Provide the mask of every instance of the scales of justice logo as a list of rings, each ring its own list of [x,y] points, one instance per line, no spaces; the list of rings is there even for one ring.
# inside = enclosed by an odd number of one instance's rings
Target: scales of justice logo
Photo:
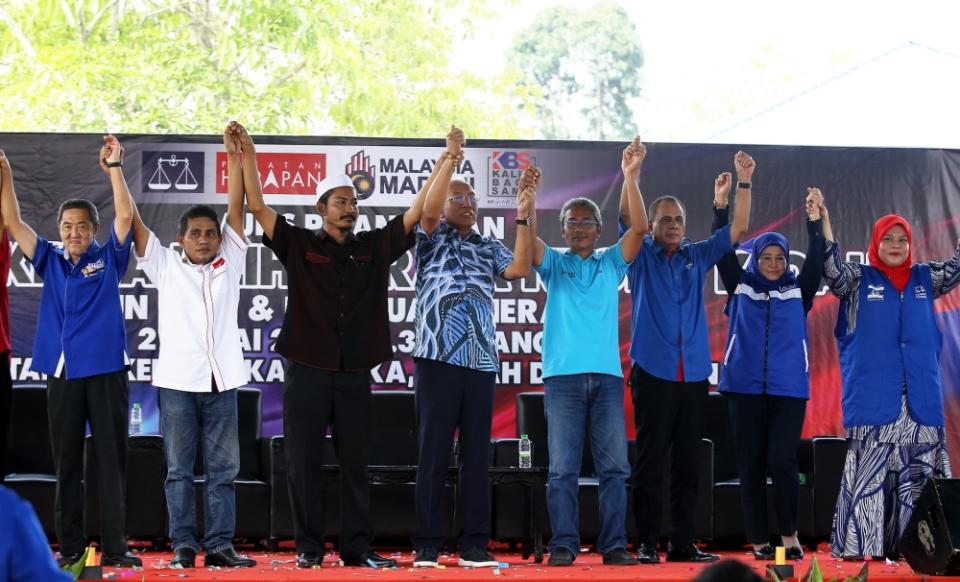
[[[202,189],[204,156],[204,152],[154,152],[144,151],[142,159],[143,190],[149,192],[182,192],[187,193],[198,192]]]

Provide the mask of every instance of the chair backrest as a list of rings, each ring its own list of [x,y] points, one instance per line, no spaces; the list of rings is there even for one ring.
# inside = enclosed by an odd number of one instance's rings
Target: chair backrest
[[[549,463],[549,455],[547,433],[547,422],[544,410],[544,392],[521,392],[516,395],[516,428],[518,437],[522,434],[527,434],[533,443],[533,466],[547,467]],[[587,433],[584,440],[582,461],[580,475],[584,477],[591,477],[596,476],[590,443],[589,433]]]
[[[374,427],[370,459],[370,465],[416,465],[418,460],[418,431],[414,392],[409,390],[374,390],[372,394]]]
[[[28,473],[51,474],[55,473],[47,413],[47,391],[45,386],[35,385],[24,385],[13,388],[7,440],[6,473]]]

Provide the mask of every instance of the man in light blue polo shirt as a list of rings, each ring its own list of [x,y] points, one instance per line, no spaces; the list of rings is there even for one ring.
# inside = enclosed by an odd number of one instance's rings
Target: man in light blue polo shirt
[[[624,385],[619,348],[619,285],[642,244],[643,231],[628,229],[615,245],[602,249],[595,248],[603,225],[598,207],[587,198],[573,198],[563,205],[560,215],[562,233],[568,249],[552,249],[536,238],[533,263],[547,290],[543,346],[543,366],[549,454],[547,505],[553,534],[549,544],[551,566],[572,566],[580,546],[577,493],[584,437],[589,426],[593,455],[598,474],[601,529],[596,545],[606,565],[637,565],[625,548],[626,482],[629,472],[623,402]],[[638,138],[623,151],[622,163],[629,208],[637,223],[641,225],[642,207],[638,183],[640,168],[647,151]]]
[[[659,563],[657,544],[661,529],[663,468],[667,451],[672,449],[671,496],[672,526],[667,560],[681,562],[709,562],[717,560],[718,556],[700,551],[694,544],[694,523],[697,486],[701,412],[708,394],[708,378],[712,370],[703,296],[706,275],[722,256],[734,250],[734,246],[747,229],[750,209],[750,181],[756,164],[746,153],[738,152],[734,160],[738,178],[733,224],[718,230],[707,240],[693,244],[685,239],[685,212],[679,200],[671,196],[660,197],[650,205],[650,233],[645,236],[641,250],[627,273],[633,298],[631,357],[634,363],[630,378],[636,426],[637,457],[632,474],[634,505],[638,534],[638,560],[643,563]],[[647,223],[647,212],[638,220],[633,212],[626,213],[628,200],[621,199],[620,211],[623,228]],[[732,175],[725,171],[715,180],[715,195],[722,192],[724,199],[731,188]]]
[[[131,247],[132,203],[121,169],[122,148],[114,136],[105,136],[100,162],[110,177],[114,195],[115,219],[106,245],[102,246],[95,240],[100,224],[97,208],[89,200],[75,199],[62,202],[57,215],[61,243],[50,243],[21,219],[8,159],[0,152],[3,180],[0,191],[3,220],[43,281],[32,369],[48,376],[48,413],[57,482],[55,520],[61,563],[76,563],[86,548],[83,524],[83,456],[86,422],[90,423],[99,481],[102,565],[126,567],[141,566],[141,560],[127,551],[125,508],[128,398],[126,340],[118,286],[127,268]]]

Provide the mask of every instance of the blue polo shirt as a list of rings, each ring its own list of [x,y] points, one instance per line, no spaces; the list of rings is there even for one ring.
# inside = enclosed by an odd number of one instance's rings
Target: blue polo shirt
[[[103,247],[95,240],[74,266],[61,243],[52,243],[39,236],[32,263],[36,271],[43,279],[43,284],[32,363],[32,370],[70,380],[123,370],[127,364],[125,329],[118,288],[127,268],[131,248],[132,232],[123,244],[119,244],[112,226],[108,243]]]
[[[666,380],[677,381],[681,353],[683,364],[683,379],[687,382],[703,381],[710,376],[712,369],[703,293],[706,276],[720,258],[734,250],[730,237],[730,225],[714,232],[709,239],[695,243],[683,242],[677,251],[668,256],[665,248],[656,242],[650,234],[646,235],[638,255],[627,273],[633,300],[630,357],[638,366],[651,375]]]
[[[548,377],[585,373],[599,373],[619,376],[623,375],[619,347],[619,287],[628,266],[622,256],[620,241],[610,247],[596,250],[585,259],[567,249],[559,250],[546,246],[542,263],[534,267],[545,284],[547,295],[544,320],[543,353],[543,377]]]
[[[495,335],[493,300],[497,276],[501,277],[513,259],[513,254],[498,240],[472,231],[466,238],[448,224],[441,223],[429,236],[419,224],[416,228],[417,237],[416,250],[417,269],[416,288],[416,348],[413,354],[414,358],[430,359],[485,372],[499,372]]]

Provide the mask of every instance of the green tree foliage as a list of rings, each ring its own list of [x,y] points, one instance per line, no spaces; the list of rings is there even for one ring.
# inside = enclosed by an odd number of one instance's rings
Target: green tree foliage
[[[533,132],[533,93],[521,84],[518,72],[488,79],[450,71],[449,49],[470,26],[469,14],[476,14],[479,0],[71,0],[0,0],[0,77],[4,106],[0,110],[0,130],[31,131],[186,133],[220,133],[227,119],[238,118],[256,133],[431,137],[454,121],[476,136],[529,137]]]
[[[604,139],[630,139],[636,134],[636,127],[629,101],[639,96],[641,85],[640,70],[643,64],[643,52],[637,38],[636,27],[622,7],[611,2],[603,2],[577,10],[562,5],[545,9],[527,29],[519,33],[511,49],[513,56],[510,60],[519,63],[527,81],[540,87],[544,96],[537,109],[544,137],[555,139],[583,138]]]

